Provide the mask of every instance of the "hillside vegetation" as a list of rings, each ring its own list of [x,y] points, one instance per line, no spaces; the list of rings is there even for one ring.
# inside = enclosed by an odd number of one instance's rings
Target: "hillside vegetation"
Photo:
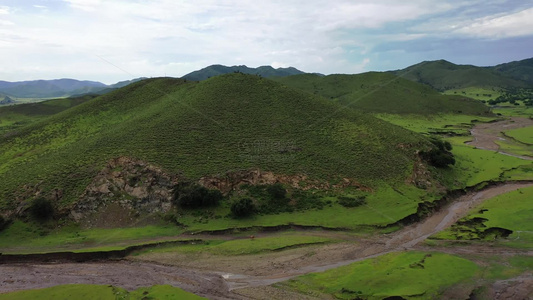
[[[479,67],[471,65],[457,65],[445,60],[440,60],[436,61],[426,61],[406,68],[401,70],[393,71],[392,73],[409,80],[429,85],[441,91],[471,87],[486,88],[523,88],[528,86],[523,75],[524,73],[522,68],[515,65],[492,67]]]
[[[481,104],[464,97],[456,96],[445,96],[430,87],[401,78],[389,73],[370,72],[356,75],[331,75],[323,77],[311,74],[299,75],[272,79],[294,88],[327,98],[337,100],[341,105],[375,113],[417,114],[456,113],[474,115],[485,115],[489,114],[488,108]]]
[[[293,67],[283,68],[279,68],[275,69],[270,66],[261,66],[257,68],[251,68],[244,65],[238,66],[211,65],[202,69],[187,74],[182,77],[184,79],[196,81],[201,81],[215,76],[239,72],[240,73],[247,74],[256,75],[264,77],[281,77],[300,74],[304,74],[305,73]]]
[[[99,97],[29,126],[11,132],[0,139],[0,198],[2,208],[13,208],[40,195],[55,195],[56,205],[64,206],[76,200],[91,180],[110,159],[124,156],[133,157],[161,167],[167,172],[189,179],[197,179],[204,175],[223,174],[231,170],[258,169],[286,175],[303,174],[310,178],[335,184],[348,177],[364,185],[375,186],[380,182],[403,182],[411,173],[417,150],[431,147],[429,142],[417,134],[353,110],[347,110],[328,100],[291,89],[281,84],[253,75],[231,74],[214,78],[198,83],[187,83],[183,80],[166,78],[144,80]]]
[[[0,106],[0,136],[7,132],[30,124],[38,121],[44,118],[60,112],[90,100],[96,97],[96,95],[85,95],[83,96],[70,98],[56,99],[40,102],[6,106]]]

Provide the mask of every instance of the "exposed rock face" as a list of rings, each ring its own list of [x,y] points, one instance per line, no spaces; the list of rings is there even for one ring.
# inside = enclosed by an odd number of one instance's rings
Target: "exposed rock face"
[[[219,189],[223,194],[227,194],[234,190],[237,190],[239,186],[244,184],[255,185],[266,185],[280,183],[288,185],[301,190],[318,189],[345,188],[343,187],[354,186],[364,189],[368,189],[355,181],[347,178],[343,178],[340,183],[333,185],[327,182],[323,182],[309,179],[306,175],[283,175],[275,174],[272,172],[256,170],[248,170],[229,172],[223,175],[201,177],[198,182],[202,186],[212,189]]]
[[[126,157],[119,157],[108,162],[107,166],[103,168],[87,187],[77,202],[68,208],[70,218],[88,227],[107,227],[126,226],[139,223],[152,213],[167,213],[172,207],[173,190],[182,178],[175,175],[166,173],[159,168],[142,161]],[[285,184],[301,190],[318,189],[333,189],[354,186],[364,190],[369,190],[353,180],[345,178],[339,180],[338,184],[309,179],[306,175],[281,175],[255,169],[230,172],[222,175],[208,176],[200,178],[197,183],[209,189],[218,189],[225,195],[237,190],[242,184],[257,185],[267,185],[277,183]],[[61,196],[56,190],[56,198]]]
[[[70,215],[75,221],[79,221],[92,214],[104,210],[108,207],[116,207],[117,204],[125,211],[140,213],[168,212],[171,208],[172,192],[178,181],[177,176],[171,175],[164,172],[159,168],[141,161],[125,157],[121,157],[116,159],[111,160],[105,168],[98,174],[70,210]]]

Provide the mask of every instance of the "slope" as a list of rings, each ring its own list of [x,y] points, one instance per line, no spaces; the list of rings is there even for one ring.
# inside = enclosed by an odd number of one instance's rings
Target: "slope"
[[[74,94],[78,94],[101,90],[107,86],[103,83],[91,81],[82,81],[71,79],[58,79],[54,80],[40,80],[30,81],[12,82],[0,81],[0,92],[20,98],[39,98],[62,97]]]
[[[0,107],[0,136],[12,130],[31,124],[51,115],[61,112],[67,109],[78,105],[96,97],[96,95],[85,95],[85,96],[48,100],[40,102],[5,106]]]
[[[356,75],[331,75],[323,77],[311,74],[299,75],[281,78],[274,78],[273,80],[283,83],[294,88],[331,99],[335,99],[342,105],[365,111],[376,113],[415,114],[460,113],[474,115],[483,115],[489,113],[488,108],[481,104],[464,97],[454,96],[443,96],[435,90],[427,86],[401,78],[389,73],[370,72]]]
[[[502,64],[490,68],[506,76],[510,77],[527,82],[531,85],[533,85],[533,58],[526,59]]]
[[[279,68],[275,69],[270,66],[261,66],[257,68],[250,68],[244,65],[238,66],[231,66],[231,67],[220,65],[212,65],[205,68],[186,74],[181,78],[194,81],[200,81],[208,79],[208,78],[220,75],[234,73],[238,72],[246,74],[258,75],[264,77],[280,77],[301,74],[306,74],[298,69],[292,67],[284,68]]]
[[[406,68],[401,70],[393,71],[392,73],[409,80],[429,85],[440,91],[470,87],[492,88],[527,87],[528,84],[524,81],[510,77],[503,73],[494,70],[490,68],[486,68],[469,65],[457,65],[445,60],[440,60],[436,61],[426,61]]]
[[[421,136],[368,115],[345,109],[330,101],[291,89],[278,83],[255,76],[239,74],[228,74],[197,83],[186,83],[182,80],[168,78],[143,80],[70,109],[0,139],[0,197],[2,208],[13,208],[37,195],[55,194],[58,207],[76,200],[91,180],[110,159],[122,156],[134,157],[161,167],[166,171],[191,179],[211,174],[222,174],[230,170],[259,169],[282,174],[304,174],[310,178],[335,183],[349,177],[372,187],[382,181],[403,183],[410,174],[417,150],[428,147],[429,143]]]

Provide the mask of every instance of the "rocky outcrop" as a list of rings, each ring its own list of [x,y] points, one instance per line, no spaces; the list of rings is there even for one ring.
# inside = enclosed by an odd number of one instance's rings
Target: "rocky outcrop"
[[[76,221],[79,221],[95,213],[104,210],[109,207],[116,207],[117,203],[125,211],[135,212],[136,214],[166,212],[170,210],[173,190],[178,181],[177,176],[166,173],[159,168],[142,161],[126,157],[122,157],[111,160],[106,166],[93,180],[70,210],[70,217]]]
[[[208,176],[200,178],[198,183],[203,186],[212,189],[219,189],[224,195],[238,189],[240,185],[246,184],[251,185],[266,185],[278,183],[284,184],[301,190],[320,189],[324,190],[348,187],[349,186],[354,186],[364,190],[368,189],[352,179],[344,178],[336,184],[310,179],[305,175],[282,175],[267,171],[262,171],[257,169],[252,170],[233,171],[222,175]]]

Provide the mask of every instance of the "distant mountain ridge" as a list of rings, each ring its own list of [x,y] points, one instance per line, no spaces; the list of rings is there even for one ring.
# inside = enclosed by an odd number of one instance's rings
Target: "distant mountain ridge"
[[[96,81],[83,81],[72,79],[62,78],[64,79],[22,81],[16,82],[0,81],[0,93],[13,97],[22,98],[42,98],[65,97],[94,93],[95,94],[100,94],[105,91],[110,91],[114,89],[119,88],[140,80],[145,78],[139,78],[131,80],[119,82],[115,84],[109,85]]]
[[[198,81],[202,81],[215,76],[233,73],[238,73],[236,72],[247,74],[258,75],[264,77],[282,77],[295,75],[306,74],[306,73],[297,69],[293,67],[283,68],[278,68],[276,69],[270,66],[262,66],[255,68],[251,68],[244,65],[236,66],[227,66],[216,64],[217,65],[212,65],[190,73],[183,76],[182,78],[187,80]]]
[[[521,88],[528,87],[533,85],[533,58],[529,59],[502,64],[491,67],[480,67],[472,65],[458,65],[445,60],[425,61],[400,70],[390,71],[394,74],[409,80],[427,84],[440,91],[470,87],[482,87],[489,88],[493,87],[504,88]]]

